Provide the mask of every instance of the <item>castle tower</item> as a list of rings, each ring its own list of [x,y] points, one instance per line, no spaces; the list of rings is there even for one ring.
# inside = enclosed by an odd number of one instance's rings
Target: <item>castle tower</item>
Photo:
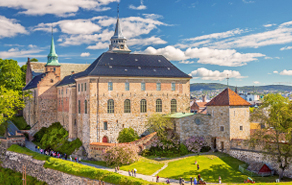
[[[46,70],[46,72],[54,72],[60,79],[60,66],[61,66],[59,62],[58,61],[58,55],[56,53],[55,49],[54,40],[53,36],[52,36],[50,52],[47,57],[47,62],[45,66]]]
[[[108,52],[126,53],[130,53],[131,51],[128,47],[126,43],[127,40],[126,37],[123,36],[122,30],[119,19],[119,17],[118,15],[116,26],[114,35],[110,38],[111,44],[110,43],[109,48]]]

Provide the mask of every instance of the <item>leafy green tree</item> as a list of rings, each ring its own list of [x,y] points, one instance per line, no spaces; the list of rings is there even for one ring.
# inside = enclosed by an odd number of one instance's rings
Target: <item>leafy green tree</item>
[[[19,92],[20,94],[21,92],[21,91],[24,86],[24,82],[22,78],[23,78],[22,72],[19,65],[18,65],[17,61],[10,59],[11,60],[5,59],[6,60],[0,59],[0,85],[8,90],[14,90]]]
[[[27,65],[26,64],[22,66],[21,65],[22,77],[22,81],[25,86],[26,82],[26,75]]]
[[[167,135],[167,129],[173,129],[173,124],[171,120],[167,117],[160,114],[152,114],[148,119],[146,126],[152,132],[157,132],[157,136],[161,138],[162,139],[166,139]]]
[[[30,59],[31,62],[38,62],[38,59],[34,58]]]
[[[287,97],[285,98],[279,94],[269,94],[264,97],[263,105],[258,108],[254,110],[253,114],[251,114],[251,120],[255,120],[259,121],[263,129],[257,130],[251,137],[250,142],[253,147],[258,147],[267,152],[267,157],[271,157],[277,161],[280,169],[279,178],[281,179],[285,170],[291,165],[292,161],[292,104]]]
[[[135,141],[135,140],[139,139],[139,137],[137,133],[138,132],[135,132],[133,128],[129,127],[131,128],[124,128],[121,132],[120,130],[119,135],[117,139],[119,143],[123,143]]]

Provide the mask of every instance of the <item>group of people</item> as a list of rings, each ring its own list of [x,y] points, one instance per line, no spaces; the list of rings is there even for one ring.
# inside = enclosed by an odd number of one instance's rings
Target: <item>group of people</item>
[[[128,171],[129,176],[131,176],[136,177],[137,169],[133,168],[135,169],[129,170]]]
[[[58,158],[68,160],[68,158],[67,154],[64,154],[64,155],[51,149],[43,149],[38,146],[35,146],[35,150],[36,152],[40,152],[42,154]],[[81,162],[81,157],[77,158],[79,157],[75,157],[74,160],[76,162]],[[71,161],[73,161],[73,159],[71,155],[69,157],[70,162]]]

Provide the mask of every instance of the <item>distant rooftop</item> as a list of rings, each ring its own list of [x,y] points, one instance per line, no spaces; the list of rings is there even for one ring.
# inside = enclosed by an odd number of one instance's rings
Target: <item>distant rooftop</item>
[[[190,116],[196,114],[194,113],[186,113],[178,112],[180,113],[175,113],[168,115],[167,116],[167,117],[172,118],[181,118]]]

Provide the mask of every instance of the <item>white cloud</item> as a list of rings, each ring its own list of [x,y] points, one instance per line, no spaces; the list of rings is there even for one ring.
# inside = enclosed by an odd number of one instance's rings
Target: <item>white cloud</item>
[[[241,0],[245,3],[254,3],[256,1],[248,0]]]
[[[83,54],[82,52],[80,56],[82,57],[86,57],[90,56],[90,53],[88,52],[84,52]]]
[[[258,33],[243,35],[245,36],[239,36],[239,34],[250,32],[253,30],[247,29],[243,30],[239,28],[225,32],[211,34],[183,40],[182,43],[176,45],[182,48],[203,46],[207,47],[220,49],[233,48],[255,48],[272,45],[280,44],[284,44],[292,42],[292,21],[288,21],[290,22],[285,22],[281,24],[274,29]],[[284,50],[285,48],[281,49]]]
[[[256,84],[260,84],[260,82],[259,81],[255,81],[252,83]]]
[[[43,50],[35,48],[29,49],[24,49],[20,50],[19,48],[11,48],[7,51],[0,51],[0,58],[4,59],[11,58],[11,57],[15,58],[30,57],[32,53],[33,54],[40,53],[42,50],[43,52]]]
[[[292,46],[288,46],[280,48],[281,51],[285,50],[289,50],[292,49]]]
[[[137,7],[131,4],[130,6],[129,4],[129,8],[135,10],[143,10],[148,8],[143,4],[143,0],[139,1],[141,2],[140,6]]]
[[[199,68],[196,70],[192,71],[189,75],[195,78],[201,78],[203,80],[217,80],[221,81],[226,79],[228,74],[229,79],[230,78],[237,78],[235,79],[247,78],[247,76],[241,76],[241,74],[237,71],[227,70],[223,70],[225,71],[221,72],[217,70],[214,71],[206,69],[207,68]]]
[[[282,75],[286,75],[291,76],[292,74],[292,70],[284,70],[278,74]]]
[[[87,49],[105,49],[109,47],[109,43],[105,43],[99,42],[94,45],[88,46]]]
[[[0,39],[6,37],[13,37],[17,35],[18,34],[28,34],[27,30],[21,24],[17,23],[18,21],[14,19],[10,19],[0,15],[0,23],[1,27],[0,32]]]
[[[187,64],[193,64],[195,62],[193,61],[181,61],[178,63]]]
[[[274,74],[278,74],[278,71],[273,71]]]
[[[262,26],[266,27],[271,27],[277,25],[275,24],[266,24]]]
[[[56,29],[61,31],[62,33],[58,40],[62,46],[77,45],[86,44],[90,44],[89,49],[103,49],[107,48],[109,44],[108,42],[114,33],[114,29],[116,22],[116,18],[112,17],[104,16],[100,16],[87,19],[65,20],[51,23],[41,23],[31,29],[35,31],[41,30],[42,31],[50,31],[52,24]],[[168,25],[160,21],[156,20],[160,16],[145,14],[144,17],[131,17],[121,18],[120,20],[123,31],[124,36],[128,38],[128,45],[148,45],[163,44],[168,43],[157,36],[152,36],[148,38],[144,36],[142,37],[140,36],[149,34],[153,30],[158,29],[158,26],[164,25],[166,26]]]
[[[272,59],[274,58],[270,57],[267,56],[263,59]]]
[[[104,11],[110,9],[109,7],[104,7],[110,3],[114,2],[118,2],[121,0],[73,0],[75,1],[69,0],[49,0],[51,1],[45,0],[3,0],[5,1],[0,1],[0,7],[5,7],[23,10],[25,11],[21,11],[18,13],[29,15],[38,15],[53,14],[59,16],[73,16],[81,9],[97,11]]]
[[[249,62],[253,61],[258,60],[258,57],[262,57],[266,56],[260,53],[247,53],[243,54],[236,51],[237,50],[232,50],[228,49],[224,50],[213,49],[205,47],[203,48],[189,48],[185,51],[183,51],[173,46],[166,46],[168,47],[156,49],[152,47],[148,47],[143,53],[154,54],[164,55],[167,59],[174,61],[181,61],[191,59],[199,59],[197,63],[208,64],[223,66],[231,66],[229,67],[241,66],[245,65]]]

